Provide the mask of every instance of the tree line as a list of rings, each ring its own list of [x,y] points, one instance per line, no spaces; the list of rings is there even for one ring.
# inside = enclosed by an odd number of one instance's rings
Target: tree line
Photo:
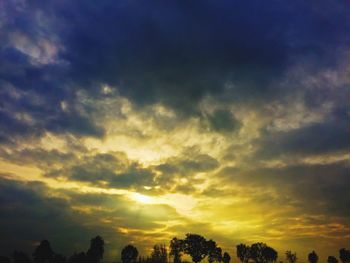
[[[183,240],[175,237],[170,241],[169,247],[162,245],[154,244],[151,254],[145,257],[140,255],[136,247],[131,244],[125,246],[121,251],[120,259],[122,263],[187,263],[183,258],[184,255],[189,256],[194,263],[198,263],[205,259],[210,263],[218,262],[219,263],[230,263],[231,257],[228,252],[223,251],[213,239],[208,240],[201,235],[188,233]],[[85,252],[76,252],[68,258],[60,254],[54,253],[48,240],[43,240],[35,249],[31,257],[20,251],[14,251],[11,259],[0,255],[0,263],[100,263],[103,258],[105,242],[102,237],[97,236],[91,239],[89,249]],[[264,243],[259,242],[251,245],[242,244],[236,245],[236,257],[243,263],[276,263],[278,256],[278,252]],[[342,248],[339,251],[339,258],[342,263],[350,263],[350,250]],[[285,261],[288,263],[296,263],[298,260],[296,253],[291,251],[285,251]],[[313,251],[308,254],[308,258],[309,263],[318,263],[319,258],[316,252]],[[334,256],[330,256],[326,259],[328,263],[338,263],[338,259]]]

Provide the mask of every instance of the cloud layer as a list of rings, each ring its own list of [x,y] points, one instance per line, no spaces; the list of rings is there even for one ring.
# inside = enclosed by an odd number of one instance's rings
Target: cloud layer
[[[0,182],[1,234],[0,253],[6,254],[16,247],[30,252],[38,240],[48,238],[58,250],[67,254],[87,248],[88,239],[99,233],[106,239],[108,248],[107,260],[116,260],[122,246],[133,241],[145,255],[154,243],[168,242],[175,235],[181,237],[187,232],[198,232],[214,239],[233,255],[236,243],[263,241],[283,252],[288,249],[297,250],[301,256],[314,249],[324,258],[346,245],[350,238],[349,211],[350,120],[349,37],[350,22],[349,5],[346,1],[293,2],[271,1],[267,3],[259,1],[163,1],[153,0],[146,2],[129,0],[96,2],[92,1],[13,1],[0,3]],[[71,240],[73,245],[67,246],[65,240]]]

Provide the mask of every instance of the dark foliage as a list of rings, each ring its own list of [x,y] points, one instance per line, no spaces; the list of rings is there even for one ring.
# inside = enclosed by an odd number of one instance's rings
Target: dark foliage
[[[138,252],[137,248],[132,245],[127,245],[126,248],[125,246],[121,252],[121,259],[123,263],[130,263],[135,262],[138,256]]]
[[[14,263],[31,263],[31,261],[29,257],[23,252],[19,251],[15,251],[13,254],[13,257]]]
[[[87,254],[87,261],[90,263],[99,263],[102,258],[103,258],[104,248],[104,240],[99,236],[94,237],[96,238],[91,239],[89,251],[88,249]]]
[[[231,259],[230,255],[226,252],[224,252],[223,257],[222,259],[223,263],[229,263]]]
[[[289,263],[295,263],[297,260],[298,259],[295,252],[294,253],[291,251],[286,251],[285,256],[286,254],[286,261]]]
[[[45,263],[52,262],[52,261],[54,254],[53,250],[51,248],[49,241],[45,240],[43,240],[35,250],[33,254],[33,258],[35,263]]]
[[[350,261],[350,250],[343,248],[339,250],[339,256],[340,260],[344,263],[349,263]]]
[[[121,252],[121,263],[189,263],[181,259],[184,254],[189,255],[194,263],[198,263],[206,258],[208,263],[230,263],[231,257],[228,253],[223,251],[213,239],[208,240],[203,236],[196,234],[188,233],[183,240],[175,237],[170,241],[169,249],[164,245],[155,244],[149,256],[139,256],[139,252],[135,246],[130,244],[124,247]],[[32,255],[33,261],[24,252],[16,251],[12,254],[13,261],[6,257],[0,255],[0,263],[95,263],[100,263],[103,258],[105,242],[101,236],[96,236],[90,240],[90,246],[87,252],[76,252],[68,258],[60,254],[54,253],[48,240],[43,240],[35,249]],[[236,250],[237,256],[242,263],[276,263],[278,254],[276,250],[264,243],[259,242],[250,245],[242,244],[236,245]],[[343,248],[339,250],[339,257],[342,263],[350,263],[350,250]],[[295,252],[289,251],[285,252],[286,262],[291,263],[296,263],[298,259]],[[317,252],[313,251],[307,255],[309,263],[317,263],[319,259]],[[333,256],[329,256],[326,263],[338,263],[338,259]]]
[[[175,236],[170,242],[170,256],[174,257],[173,258],[173,262],[176,263],[180,263],[181,261],[181,257],[184,250],[184,244],[183,240],[179,239],[178,240]]]
[[[318,261],[318,256],[315,251],[311,251],[313,252],[309,253],[308,257],[308,261],[311,263],[317,263]]]
[[[333,256],[329,256],[327,259],[327,263],[338,263],[338,262],[337,258]]]
[[[207,243],[206,239],[202,236],[197,234],[192,234],[188,233],[190,234],[186,234],[186,237],[184,241],[184,252],[189,255],[190,255],[194,263],[197,263],[204,259],[208,254],[207,247]]]

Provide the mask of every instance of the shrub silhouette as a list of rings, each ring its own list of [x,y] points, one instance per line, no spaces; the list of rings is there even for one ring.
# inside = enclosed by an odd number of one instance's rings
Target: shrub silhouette
[[[330,263],[338,263],[338,262],[337,258],[333,256],[330,256],[327,258],[327,262]]]

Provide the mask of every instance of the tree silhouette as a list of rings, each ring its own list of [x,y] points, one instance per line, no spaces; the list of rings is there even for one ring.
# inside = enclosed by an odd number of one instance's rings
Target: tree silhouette
[[[33,258],[35,263],[47,263],[52,261],[54,254],[53,250],[51,248],[49,241],[45,240],[43,240],[36,248],[33,254]]]
[[[338,262],[337,258],[333,256],[330,256],[327,258],[327,262],[330,263],[338,263]]]
[[[340,260],[344,263],[349,263],[350,261],[350,251],[344,248],[343,248],[339,250],[339,256]]]
[[[224,252],[222,259],[223,263],[229,263],[231,259],[230,255],[226,252]]]
[[[297,258],[296,253],[292,253],[291,251],[286,251],[286,254],[285,252],[287,262],[291,263],[295,263],[297,260]]]
[[[262,263],[275,262],[278,256],[277,251],[276,251],[272,248],[268,246],[264,243],[259,242],[252,245],[250,248],[249,258],[253,261],[257,263]]]
[[[272,248],[268,246],[265,246],[263,249],[263,257],[265,261],[265,262],[270,263],[275,262],[277,259],[278,255],[277,251]]]
[[[208,258],[208,262],[211,263],[215,261],[219,261],[218,262],[222,261],[222,250],[221,248],[217,246],[216,242],[212,240],[208,240],[206,243]]]
[[[29,257],[23,252],[18,251],[14,251],[13,255],[12,255],[14,262],[15,263],[31,263],[31,261]]]
[[[130,263],[135,262],[138,256],[138,252],[137,248],[132,245],[126,245],[121,252],[121,259],[123,263]]]
[[[249,261],[250,255],[250,247],[244,244],[240,244],[236,246],[236,252],[237,256],[240,260],[243,263],[247,263]]]
[[[155,245],[151,254],[151,258],[152,262],[157,263],[166,263],[167,261],[167,250],[165,246],[163,245]]]
[[[174,259],[173,260],[174,263],[180,263],[181,261],[182,251],[183,253],[184,247],[184,241],[175,237],[170,241],[170,256],[173,256]]]
[[[308,257],[308,261],[311,263],[317,263],[318,261],[318,256],[315,251],[311,251],[313,252],[309,253]]]
[[[194,263],[197,263],[204,259],[207,255],[208,254],[207,249],[207,243],[205,238],[204,237],[197,234],[193,234],[187,233],[184,242],[184,252],[189,255],[190,255]]]
[[[90,243],[90,247],[86,254],[87,258],[87,261],[90,263],[99,263],[102,258],[103,258],[104,248],[104,241],[101,236],[96,236],[96,237],[91,239]]]

